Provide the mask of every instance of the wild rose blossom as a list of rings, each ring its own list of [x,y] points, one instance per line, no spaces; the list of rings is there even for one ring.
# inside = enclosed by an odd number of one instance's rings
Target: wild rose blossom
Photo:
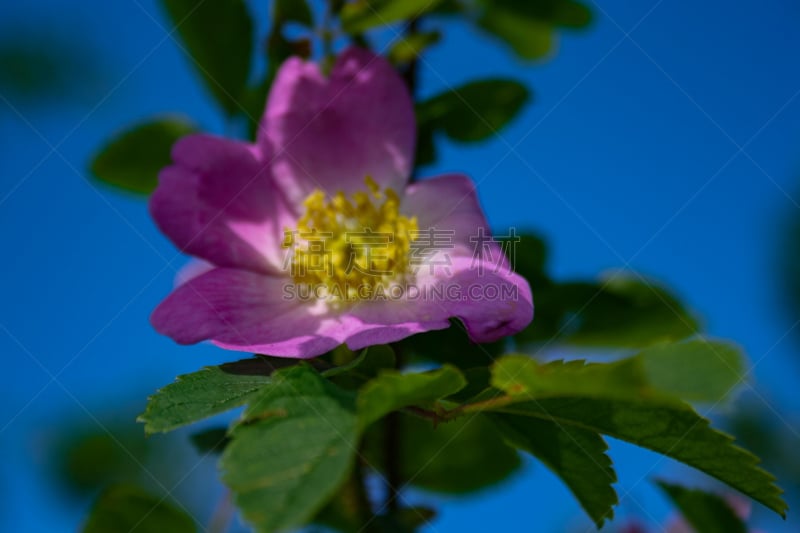
[[[276,77],[255,145],[200,133],[178,141],[172,151],[174,163],[159,174],[159,185],[150,202],[150,211],[159,228],[184,252],[206,262],[156,308],[150,320],[157,330],[184,345],[208,340],[223,348],[292,358],[316,357],[345,342],[351,349],[397,341],[412,334],[449,327],[449,318],[459,318],[474,342],[490,342],[519,331],[531,321],[534,307],[526,280],[511,272],[497,244],[476,247],[474,235],[490,235],[472,183],[465,175],[446,175],[409,184],[415,147],[414,106],[401,78],[383,58],[353,47],[342,54],[327,79],[316,64],[292,58],[283,65]],[[412,268],[410,259],[420,235],[432,228],[449,232],[451,246],[434,251],[430,266]],[[377,236],[387,236],[379,250],[370,252],[370,242]],[[303,289],[325,289],[311,299],[297,296]]]

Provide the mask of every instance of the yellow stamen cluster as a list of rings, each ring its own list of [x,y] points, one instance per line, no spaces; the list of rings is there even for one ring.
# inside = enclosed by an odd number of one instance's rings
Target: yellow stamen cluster
[[[367,190],[353,193],[349,198],[341,191],[329,199],[322,190],[315,190],[304,201],[305,213],[299,220],[295,231],[287,230],[284,246],[292,249],[293,253],[289,258],[290,273],[296,283],[325,287],[332,300],[356,300],[370,297],[377,290],[386,290],[388,285],[403,280],[409,273],[409,253],[418,228],[416,217],[410,218],[400,214],[400,198],[390,187],[382,190],[370,177],[366,177]]]

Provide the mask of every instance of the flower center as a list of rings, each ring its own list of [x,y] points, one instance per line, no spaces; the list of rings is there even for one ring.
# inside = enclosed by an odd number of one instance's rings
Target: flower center
[[[387,188],[382,191],[372,178],[366,177],[367,190],[355,192],[348,198],[342,191],[330,198],[318,188],[304,200],[305,213],[298,221],[296,230],[285,230],[284,247],[292,249],[287,263],[295,283],[325,288],[328,296],[335,301],[366,299],[379,290],[386,290],[388,285],[402,281],[409,275],[409,252],[418,231],[416,216],[410,218],[400,214],[400,198],[394,190]]]

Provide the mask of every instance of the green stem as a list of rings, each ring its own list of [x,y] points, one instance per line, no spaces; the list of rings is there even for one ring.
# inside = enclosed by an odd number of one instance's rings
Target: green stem
[[[433,421],[435,425],[440,422],[446,422],[471,413],[479,413],[484,411],[497,409],[519,401],[519,398],[508,396],[500,396],[493,398],[469,404],[465,404],[450,410],[440,409],[433,411],[417,407],[408,407],[404,411],[419,417]]]
[[[384,460],[386,480],[386,490],[384,506],[390,514],[395,512],[400,508],[399,492],[404,480],[403,480],[400,463],[401,453],[401,425],[402,421],[400,412],[392,412],[385,418],[384,447]],[[399,344],[394,344],[393,348],[395,353],[395,366],[397,370],[401,370],[405,363],[403,350]]]

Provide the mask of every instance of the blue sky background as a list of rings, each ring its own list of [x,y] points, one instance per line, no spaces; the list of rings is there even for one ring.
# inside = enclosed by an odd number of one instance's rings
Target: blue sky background
[[[637,2],[605,0],[590,30],[563,35],[553,61],[524,66],[490,40],[459,24],[447,28],[445,41],[428,55],[421,72],[423,95],[485,76],[512,76],[525,80],[535,92],[535,102],[496,140],[477,146],[443,145],[440,160],[430,173],[464,171],[476,180],[487,213],[495,228],[530,227],[542,232],[551,244],[553,270],[559,278],[590,277],[624,265],[668,283],[703,318],[711,334],[735,339],[744,346],[754,364],[754,395],[774,424],[790,434],[789,448],[800,445],[797,338],[789,331],[796,319],[781,305],[785,292],[779,270],[786,225],[800,210],[800,73],[798,65],[800,6],[788,0],[741,2],[672,0]],[[91,427],[98,420],[128,420],[143,406],[146,395],[181,374],[231,357],[209,346],[180,348],[151,330],[147,319],[154,306],[169,292],[175,271],[184,261],[155,229],[143,202],[88,181],[86,169],[93,152],[112,132],[156,114],[183,113],[211,131],[225,132],[219,114],[181,52],[156,22],[167,26],[155,0],[83,1],[37,0],[0,6],[0,34],[31,30],[72,39],[86,59],[75,66],[78,82],[66,98],[35,104],[11,100],[21,117],[0,99],[0,246],[3,252],[0,280],[0,349],[5,366],[0,398],[0,450],[6,459],[0,467],[0,529],[7,531],[74,531],[86,511],[86,502],[64,501],[47,471],[48,442],[61,419]],[[464,500],[440,499],[440,517],[429,531],[532,529],[537,531],[586,530],[589,524],[566,489],[541,466],[531,463],[524,472],[496,489]],[[652,454],[613,441],[620,495],[630,490],[616,514],[650,523],[668,516],[671,509],[646,478],[686,472]],[[213,463],[187,455],[178,460],[180,474],[162,484],[184,496],[201,484],[197,501],[218,495]],[[793,512],[786,524],[757,509],[757,522],[766,530],[800,530],[800,518]],[[129,406],[130,418],[113,413],[118,404]],[[253,9],[266,13],[267,1],[252,1]]]

